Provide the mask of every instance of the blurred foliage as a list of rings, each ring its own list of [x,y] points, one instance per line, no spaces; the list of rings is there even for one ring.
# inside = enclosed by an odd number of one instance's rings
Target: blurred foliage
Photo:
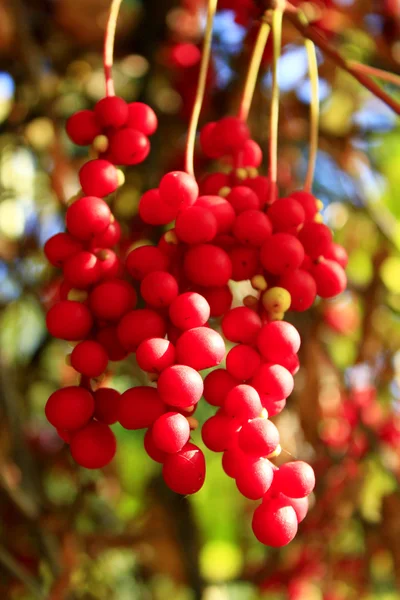
[[[78,109],[92,106],[104,93],[101,47],[109,0],[1,0],[0,5],[0,424],[0,509],[1,513],[0,590],[7,600],[51,599],[126,600],[257,600],[394,600],[400,596],[400,203],[400,127],[390,110],[320,54],[321,100],[321,134],[314,191],[324,204],[324,217],[350,254],[348,291],[335,301],[318,303],[311,312],[293,317],[302,334],[301,365],[295,390],[279,420],[284,452],[312,461],[318,477],[313,506],[294,543],[279,552],[260,547],[250,532],[250,508],[223,472],[218,455],[208,453],[206,486],[193,498],[177,497],[163,486],[159,468],[142,450],[142,434],[114,427],[120,445],[116,459],[104,472],[86,472],[75,467],[63,443],[44,419],[44,405],[49,394],[59,386],[76,382],[75,372],[65,364],[68,344],[48,338],[43,316],[57,294],[58,274],[47,265],[42,254],[43,243],[63,228],[66,200],[78,190],[77,170],[86,158],[86,150],[72,146],[63,130],[65,118]],[[200,1],[125,0],[119,20],[114,73],[117,92],[126,99],[148,101],[158,112],[161,125],[152,143],[152,153],[144,165],[126,172],[126,183],[113,202],[113,211],[122,222],[125,248],[154,234],[136,216],[140,192],[154,185],[164,171],[181,166],[187,120],[195,90],[198,62],[176,60],[178,44],[200,45],[205,5]],[[400,13],[397,0],[318,0],[306,3],[321,31],[344,56],[390,71],[400,72]],[[308,109],[310,90],[301,40],[290,24],[285,24],[280,76],[281,100],[279,183],[283,195],[301,184],[307,163]],[[203,118],[209,120],[237,110],[244,71],[249,57],[251,36],[228,9],[216,16],[213,65]],[[249,124],[264,148],[267,144],[270,57],[268,46]],[[125,361],[106,380],[122,392],[139,381],[131,361]],[[210,414],[210,407],[201,406],[198,412],[200,422]],[[384,84],[389,93],[400,96],[393,84]],[[197,168],[207,168],[200,157]]]

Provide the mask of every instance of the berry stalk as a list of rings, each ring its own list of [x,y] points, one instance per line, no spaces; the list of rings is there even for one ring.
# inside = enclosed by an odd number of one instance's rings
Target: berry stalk
[[[283,11],[278,8],[274,10],[272,18],[273,44],[273,57],[272,76],[273,74],[271,97],[270,130],[269,147],[269,176],[270,180],[269,203],[271,204],[277,199],[277,164],[278,142],[279,103],[278,63],[281,51],[282,23]]]
[[[348,66],[354,70],[360,73],[373,76],[382,80],[382,81],[386,81],[395,85],[400,86],[400,76],[394,73],[390,72],[354,61],[350,60],[351,61],[347,61]]]
[[[201,62],[195,101],[193,107],[188,130],[186,146],[185,161],[185,169],[188,174],[194,176],[194,153],[196,133],[205,91],[207,75],[211,52],[213,24],[215,14],[218,0],[209,0],[208,5],[206,26],[204,36]]]
[[[260,25],[256,40],[254,45],[250,62],[246,77],[246,78],[238,114],[239,119],[246,121],[249,113],[254,93],[262,57],[269,35],[271,28],[264,16],[260,23]]]
[[[103,59],[106,91],[106,96],[115,96],[114,84],[112,74],[114,46],[115,35],[117,20],[122,0],[112,0],[106,27],[104,43]]]
[[[310,133],[308,166],[304,186],[304,191],[311,192],[315,169],[318,149],[319,119],[319,85],[318,68],[315,44],[311,40],[307,39],[305,41],[305,46],[307,54],[309,73],[311,88],[310,117]]]

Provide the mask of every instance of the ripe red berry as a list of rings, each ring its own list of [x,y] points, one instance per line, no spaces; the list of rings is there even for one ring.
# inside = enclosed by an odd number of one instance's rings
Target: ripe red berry
[[[257,247],[261,247],[267,238],[272,235],[272,226],[269,217],[259,210],[253,210],[246,210],[236,217],[233,227],[233,233],[237,240],[243,244]]]
[[[154,423],[152,427],[152,435],[155,445],[164,452],[171,453],[179,452],[189,440],[190,434],[190,427],[187,419],[181,414],[177,412],[167,412],[158,418]]]
[[[139,214],[143,221],[151,225],[164,225],[169,223],[175,219],[177,215],[177,208],[176,208],[165,203],[161,198],[158,188],[149,190],[142,195],[139,204]]]
[[[114,434],[108,425],[96,421],[92,421],[78,431],[73,434],[70,444],[71,455],[80,466],[90,469],[94,469],[101,468],[109,464],[114,457],[116,452],[116,440]]]
[[[201,195],[218,195],[219,192],[223,187],[230,186],[230,180],[228,175],[224,173],[213,173],[206,176],[201,180],[200,185]]]
[[[232,117],[228,116],[221,119],[217,122],[213,131],[213,138],[218,140],[218,144],[226,154],[230,153],[234,153],[241,149],[248,140],[250,136],[248,127],[245,121],[243,121],[236,117]]]
[[[80,241],[75,239],[67,233],[57,233],[46,241],[44,248],[44,252],[48,261],[54,266],[61,267],[66,260],[83,249],[83,245]]]
[[[113,326],[108,326],[101,329],[98,333],[96,337],[97,341],[102,344],[108,354],[109,360],[114,361],[119,361],[124,359],[128,354],[127,350],[122,346],[119,340],[117,333],[117,327]]]
[[[290,198],[294,199],[301,204],[305,214],[306,221],[313,221],[315,216],[318,211],[316,199],[313,195],[307,192],[300,190],[301,191],[296,191],[290,194]]]
[[[251,278],[260,272],[259,251],[257,248],[244,246],[235,246],[229,251],[229,255],[232,265],[232,281],[243,281]]]
[[[232,274],[232,264],[228,255],[225,251],[218,247],[210,244],[201,244],[192,247],[187,251],[184,262],[184,269],[186,277],[195,284],[205,287],[223,286],[227,284]]]
[[[269,416],[272,417],[282,412],[286,405],[286,399],[279,399],[269,395],[265,394],[259,393],[262,406],[265,408]]]
[[[266,459],[262,458],[255,460],[249,457],[248,460],[241,461],[236,476],[236,484],[241,494],[250,499],[255,500],[262,498],[272,484],[274,473],[270,462]]]
[[[94,252],[99,260],[99,265],[101,273],[101,280],[105,280],[118,278],[122,276],[124,270],[122,261],[119,257],[113,250],[108,248],[104,249],[96,249]]]
[[[259,394],[252,386],[244,384],[234,386],[227,394],[224,403],[224,410],[228,416],[235,417],[242,421],[258,417],[262,411],[262,407]]]
[[[335,261],[322,259],[317,264],[312,266],[311,273],[315,281],[317,288],[317,294],[323,298],[331,298],[341,293],[346,289],[347,281],[346,273],[340,265]]]
[[[163,401],[170,406],[183,407],[183,408],[197,404],[201,397],[203,392],[203,381],[199,373],[192,368],[186,365],[178,365],[167,367],[161,374],[158,380],[157,389]]]
[[[141,132],[131,128],[124,128],[111,135],[110,140],[108,154],[109,157],[112,162],[117,165],[137,165],[144,161],[147,157],[150,151],[150,143],[147,137]]]
[[[332,244],[332,232],[324,223],[309,222],[304,224],[298,235],[298,237],[304,248],[306,254],[310,256],[313,259],[323,256],[325,252],[328,252]]]
[[[257,195],[250,187],[246,186],[234,186],[231,191],[227,197],[227,200],[232,206],[237,215],[238,215],[245,211],[250,210],[260,210],[260,201]]]
[[[175,278],[169,273],[165,271],[153,271],[145,276],[141,283],[140,292],[143,299],[146,303],[152,307],[159,308],[166,307],[170,305],[178,295],[178,284]]]
[[[216,195],[203,196],[205,195],[199,197],[196,203],[196,206],[209,211],[213,214],[216,220],[218,234],[223,234],[228,233],[231,231],[235,218],[235,213],[233,208],[229,202],[226,199]]]
[[[106,370],[108,363],[108,356],[103,346],[98,342],[90,340],[85,340],[76,345],[71,354],[71,366],[78,372],[87,377],[92,378],[98,377]]]
[[[123,126],[127,123],[129,111],[127,103],[122,98],[115,96],[108,96],[98,101],[95,106],[94,111],[96,119],[103,128],[107,128],[111,127],[115,128],[119,128]]]
[[[301,269],[297,269],[287,273],[280,278],[278,285],[286,289],[291,294],[291,302],[290,309],[297,311],[304,311],[311,307],[315,299],[317,291],[315,281],[309,273]]]
[[[118,419],[118,410],[120,394],[117,390],[111,388],[103,387],[93,392],[94,402],[94,418],[103,423],[110,425],[116,423]]]
[[[264,207],[269,197],[269,193],[270,183],[268,178],[263,176],[258,176],[254,178],[249,178],[244,181],[243,184],[251,188],[257,195],[259,199],[261,208]]]
[[[257,342],[257,346],[266,361],[270,363],[279,363],[286,358],[288,354],[296,354],[299,350],[301,341],[299,333],[293,325],[285,321],[274,321],[263,326],[258,333]]]
[[[87,390],[81,387],[75,386],[68,386],[54,392],[47,401],[45,409],[46,418],[55,428],[69,431],[79,429],[85,425],[91,419],[94,409],[94,400],[92,394]]]
[[[111,248],[115,246],[120,241],[121,235],[121,228],[118,222],[115,219],[104,231],[94,236],[92,243],[92,248]]]
[[[196,202],[198,195],[198,186],[193,176],[190,175],[182,171],[173,171],[166,174],[160,181],[159,190],[162,201],[171,206],[181,209],[191,206]]]
[[[249,457],[243,453],[236,443],[223,452],[222,461],[222,466],[225,473],[230,477],[235,479],[241,468],[242,462],[246,464],[246,461]]]
[[[104,232],[110,224],[111,212],[107,204],[100,198],[93,196],[86,196],[77,200],[68,207],[66,214],[66,226],[71,235],[81,240],[89,240],[95,236]]]
[[[162,316],[153,310],[149,309],[138,309],[140,310],[130,311],[123,316],[117,328],[118,337],[122,345],[126,350],[135,351],[141,342],[147,339],[156,337],[163,338],[166,333],[166,323]]]
[[[251,383],[259,393],[271,396],[278,399],[283,399],[288,397],[291,393],[293,391],[294,383],[292,375],[285,368],[278,364],[268,364],[264,363],[260,367],[251,381]]]
[[[136,359],[139,366],[143,371],[154,373],[160,373],[166,368],[174,364],[175,360],[175,347],[170,341],[163,338],[151,338],[142,342],[138,347],[136,353]]]
[[[134,430],[150,427],[158,417],[165,413],[165,405],[158,393],[157,389],[146,386],[138,386],[125,391],[120,397],[118,411],[118,421],[125,429]]]
[[[81,110],[72,115],[66,122],[66,131],[70,139],[77,145],[86,146],[91,144],[95,138],[97,136],[101,134],[101,129],[98,124],[93,111],[89,110]]]
[[[276,479],[276,487],[284,494],[292,498],[302,498],[309,495],[313,491],[315,484],[315,476],[312,467],[303,461],[292,461],[281,466],[275,475]]]
[[[326,249],[323,256],[328,259],[335,261],[344,269],[345,269],[348,263],[348,255],[344,247],[336,243],[332,243],[329,248]]]
[[[279,199],[270,206],[267,213],[272,223],[275,232],[284,232],[296,235],[299,228],[305,221],[305,212],[301,204],[293,198],[290,197]]]
[[[248,139],[243,145],[238,152],[234,157],[234,161],[238,166],[253,167],[257,168],[261,165],[262,159],[262,151],[259,145],[252,139]]]
[[[222,412],[218,411],[218,413],[206,420],[203,425],[201,433],[203,442],[208,449],[214,452],[222,452],[231,447],[234,443],[241,425],[240,421],[227,415]]]
[[[263,499],[263,504],[267,504],[273,500],[277,501],[276,505],[280,504],[282,506],[291,506],[295,511],[298,523],[302,522],[307,514],[309,505],[308,497],[300,498],[290,498],[284,494],[280,493],[274,496],[273,493],[271,496],[271,490],[269,490]]]
[[[254,343],[261,328],[261,320],[257,313],[246,307],[238,307],[230,310],[224,317],[221,324],[224,337],[233,342],[248,344]]]
[[[164,461],[162,473],[165,482],[170,489],[179,494],[186,495],[195,493],[201,489],[205,479],[206,467],[204,455],[200,448],[191,443],[187,443],[182,450],[177,453],[168,455]]]
[[[229,374],[227,370],[223,369],[215,369],[206,376],[204,380],[204,399],[210,404],[214,406],[222,406],[229,392],[238,385],[238,381]]]
[[[144,439],[144,448],[149,457],[154,461],[163,464],[168,454],[162,451],[155,445],[152,434],[152,426],[146,432]]]
[[[169,315],[173,324],[180,329],[187,330],[205,325],[209,318],[210,314],[210,308],[208,303],[203,296],[195,292],[186,292],[186,293],[178,295],[172,302],[169,309]]]
[[[278,431],[275,425],[266,418],[255,418],[243,424],[243,426],[238,436],[238,442],[241,449],[247,454],[253,455],[256,457],[267,456],[276,450],[280,440]]]
[[[252,525],[253,532],[260,543],[274,547],[280,547],[288,544],[295,536],[297,532],[298,524],[296,513],[292,506],[282,506],[279,500],[273,500],[267,503],[262,503],[255,511],[253,516]]]
[[[158,123],[157,116],[151,107],[144,103],[139,102],[128,103],[128,115],[127,126],[142,132],[144,135],[149,136],[153,135],[157,129]]]
[[[216,331],[207,327],[197,327],[184,332],[177,341],[176,346],[176,356],[179,363],[187,365],[197,370],[207,369],[216,366],[221,362],[225,355],[225,344],[221,335]]]
[[[261,363],[261,358],[259,353],[249,345],[240,344],[233,347],[228,353],[226,359],[226,368],[232,376],[241,381],[245,381],[251,378],[255,374]]]
[[[92,290],[89,296],[89,306],[94,316],[99,319],[107,321],[118,321],[129,311],[135,308],[137,299],[135,289],[126,281],[118,279],[110,279],[99,284]]]
[[[300,267],[304,259],[304,250],[302,245],[297,238],[290,234],[284,233],[277,233],[268,238],[264,243],[261,249],[261,261],[265,269],[270,273],[277,275],[282,274]]]
[[[215,134],[216,128],[216,122],[210,122],[203,127],[200,132],[200,141],[201,147],[205,155],[210,158],[218,158],[222,156],[224,151],[219,141]]]
[[[177,217],[175,227],[175,231],[177,236],[180,240],[189,244],[195,244],[209,242],[213,240],[217,233],[217,220],[213,212],[202,207],[197,205],[197,204],[180,212]]]
[[[165,255],[155,246],[146,245],[133,249],[128,255],[126,261],[126,266],[131,276],[136,280],[140,281],[149,273],[156,271],[167,271],[169,266],[169,258]]]
[[[111,162],[101,159],[95,159],[87,162],[82,166],[79,172],[79,178],[82,189],[87,196],[94,196],[102,198],[114,192],[118,187],[118,177],[117,170]]]
[[[64,277],[73,288],[84,289],[96,283],[101,278],[101,270],[98,258],[93,253],[86,251],[80,251],[67,259],[64,264],[63,269]]]
[[[225,314],[230,308],[232,303],[233,297],[232,293],[228,285],[224,286],[204,288],[198,288],[199,293],[203,296],[208,303],[210,308],[210,317],[219,317]]]
[[[79,302],[65,300],[54,305],[48,312],[46,318],[46,325],[49,332],[53,337],[70,341],[79,341],[86,338],[92,327],[93,322],[91,314],[86,306]]]

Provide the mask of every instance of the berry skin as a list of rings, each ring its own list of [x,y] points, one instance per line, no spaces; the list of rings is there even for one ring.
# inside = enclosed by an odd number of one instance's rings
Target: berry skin
[[[186,365],[178,365],[167,367],[161,374],[158,380],[158,391],[162,400],[167,404],[174,407],[185,408],[197,404],[201,397],[203,392],[203,381],[199,373],[192,368]]]
[[[116,440],[112,431],[108,425],[93,421],[72,435],[70,445],[71,455],[80,466],[90,469],[94,469],[101,468],[109,464],[114,457],[116,452]]]
[[[152,307],[161,308],[169,306],[178,295],[178,284],[176,280],[172,275],[165,271],[153,271],[147,275],[141,282],[140,291],[142,297],[145,302]]]
[[[66,122],[66,131],[71,141],[78,145],[85,146],[90,145],[96,137],[101,134],[101,129],[96,120],[94,112],[90,110],[81,110],[72,115]]]
[[[262,264],[267,271],[275,275],[279,275],[300,267],[304,259],[304,250],[302,245],[296,237],[290,234],[284,233],[277,233],[267,238],[262,247],[260,256]]]
[[[83,249],[83,244],[67,233],[62,233],[55,234],[55,235],[48,239],[44,247],[44,252],[48,261],[55,267],[61,267],[66,260]]]
[[[101,159],[95,159],[85,163],[81,168],[79,172],[79,178],[82,189],[87,196],[93,196],[101,198],[110,194],[118,188],[118,175],[117,170],[111,162]]]
[[[241,494],[250,499],[257,500],[263,497],[270,487],[273,481],[274,473],[271,464],[268,460],[263,458],[256,460],[248,458],[248,459],[240,462],[239,468],[236,477],[236,484]]]
[[[229,373],[238,380],[245,381],[251,378],[259,368],[261,363],[261,358],[258,352],[249,345],[240,344],[232,348],[228,353],[226,359],[226,368]]]
[[[187,443],[179,452],[167,456],[163,465],[162,474],[165,482],[170,489],[179,494],[186,495],[195,493],[201,489],[205,479],[206,467],[204,455],[200,448],[191,443]]]
[[[146,432],[144,439],[144,448],[149,457],[154,461],[163,464],[168,454],[162,451],[155,445],[152,434],[152,426]]]
[[[232,274],[232,264],[228,255],[225,251],[218,247],[210,244],[200,244],[190,248],[187,252],[184,261],[184,269],[186,277],[193,283],[205,287],[223,286],[227,284]]]
[[[228,233],[231,231],[235,218],[235,213],[233,208],[229,202],[225,198],[218,196],[211,195],[209,196],[200,196],[196,202],[196,206],[209,211],[213,214],[216,220],[218,234],[223,234]]]
[[[198,195],[198,186],[193,176],[181,171],[174,171],[168,173],[161,179],[159,187],[160,196],[163,202],[172,207],[181,209],[190,207],[196,202]]]
[[[79,341],[87,337],[92,327],[93,323],[92,317],[87,307],[79,302],[66,300],[58,303],[49,310],[46,316],[46,325],[49,332],[53,337],[70,341]]]
[[[110,280],[101,283],[92,290],[89,296],[89,306],[94,316],[99,319],[107,321],[118,321],[129,311],[135,308],[137,300],[135,289],[127,282],[119,279]]]
[[[120,394],[117,390],[105,387],[103,388],[99,388],[93,392],[94,402],[94,415],[95,419],[108,425],[116,423],[118,419],[118,410]]]
[[[304,311],[311,307],[315,299],[317,291],[315,280],[313,278],[309,273],[301,269],[297,269],[282,276],[279,280],[279,286],[285,288],[290,293],[291,299],[290,309],[296,311]]]
[[[217,233],[217,220],[213,212],[200,206],[195,205],[184,210],[179,213],[176,220],[175,231],[177,236],[180,240],[189,244],[198,244],[212,241],[215,237]]]
[[[297,532],[298,524],[296,513],[293,507],[289,506],[282,506],[280,500],[273,500],[267,503],[262,503],[254,512],[252,523],[252,528],[257,540],[263,544],[274,547],[279,547],[287,545],[295,536]]]
[[[200,184],[201,195],[217,195],[221,189],[221,188],[229,186],[229,176],[224,173],[220,173],[216,172],[208,175],[203,178]]]
[[[136,165],[142,163],[147,157],[150,151],[150,143],[147,137],[139,131],[129,128],[124,128],[113,134],[110,139],[109,150],[108,152],[113,163],[119,165]]]
[[[250,385],[243,384],[241,385],[237,385],[230,390],[226,396],[224,403],[224,410],[228,416],[235,417],[241,420],[251,419],[257,417],[261,414],[263,408],[261,404],[260,397],[256,390]]]
[[[154,134],[157,129],[158,123],[157,116],[150,106],[144,103],[138,102],[128,103],[128,114],[127,127],[135,129],[141,132],[146,136],[150,136]]]
[[[330,229],[322,223],[310,222],[304,224],[298,235],[298,237],[304,248],[306,254],[313,259],[323,256],[325,252],[328,252],[332,244],[332,233]]]
[[[120,396],[118,408],[118,421],[125,429],[132,430],[136,430],[149,427],[165,412],[165,405],[156,389],[148,386],[137,386],[137,387],[129,389]]]
[[[153,225],[164,225],[169,223],[175,219],[177,215],[177,208],[169,205],[162,201],[159,190],[157,189],[151,189],[144,193],[141,198],[139,204],[139,215],[144,222]]]
[[[126,262],[126,266],[133,279],[141,281],[148,274],[154,271],[167,271],[169,266],[169,259],[156,246],[145,245],[147,246],[141,246],[131,251],[127,257]]]
[[[248,140],[250,136],[248,127],[246,123],[236,117],[228,117],[223,118],[216,123],[215,128],[212,132],[212,136],[214,140],[218,140],[218,145],[222,148],[224,153],[234,153],[241,149]]]
[[[315,476],[312,467],[303,461],[294,461],[282,465],[275,475],[277,489],[290,498],[302,498],[309,495],[313,491],[315,484]]]
[[[70,431],[78,429],[82,427],[89,421],[93,414],[94,408],[94,400],[92,394],[87,390],[81,387],[75,386],[68,386],[54,392],[47,401],[45,409],[45,413],[48,420],[55,428]]]
[[[277,494],[274,499],[274,494],[269,490],[263,499],[263,504],[268,504],[272,500],[276,500],[283,506],[291,506],[295,511],[298,523],[302,522],[306,516],[308,511],[309,506],[309,502],[307,497],[301,498],[291,498],[281,493]]]
[[[155,445],[164,452],[169,453],[175,453],[180,451],[189,440],[190,434],[190,427],[187,419],[181,414],[177,412],[167,412],[158,418],[154,423],[152,427],[152,435]]]
[[[95,106],[94,111],[98,123],[104,128],[112,127],[115,128],[120,128],[126,124],[129,116],[129,111],[127,103],[121,98],[116,96],[108,96],[98,101]]]
[[[272,417],[282,412],[286,405],[286,399],[282,399],[282,400],[275,398],[272,396],[260,393],[260,398],[263,408],[265,408],[269,416]]]
[[[183,333],[179,338],[176,344],[176,355],[178,363],[187,365],[199,371],[216,366],[221,362],[225,355],[225,344],[221,335],[213,329],[206,327],[197,327],[189,330]]]
[[[175,347],[170,341],[163,338],[151,338],[142,342],[138,347],[136,353],[136,359],[139,366],[143,371],[154,373],[159,373],[175,363]]]
[[[94,250],[96,255],[99,259],[99,265],[101,273],[101,279],[104,280],[113,279],[117,278],[122,277],[124,269],[123,268],[123,264],[121,260],[113,250],[107,248],[107,249]]]
[[[230,291],[229,286],[218,286],[220,287],[200,288],[198,289],[199,293],[203,296],[208,303],[210,308],[210,317],[219,317],[223,315],[228,312],[231,306],[233,298],[232,292]]]
[[[65,261],[63,271],[65,279],[73,287],[79,289],[84,289],[96,283],[101,278],[101,270],[98,258],[93,253],[86,251],[80,251],[69,258]]]
[[[260,271],[259,252],[257,248],[242,246],[236,246],[230,250],[229,255],[232,265],[232,280],[237,281],[241,281],[251,279]]]
[[[329,259],[335,261],[344,269],[345,269],[348,263],[348,255],[344,247],[336,243],[332,243],[330,247],[324,252],[324,258]]]
[[[261,319],[254,311],[246,307],[237,307],[229,311],[222,320],[221,326],[225,338],[233,342],[248,344],[252,344],[254,343],[261,328]]]
[[[265,309],[269,315],[276,314],[284,313],[290,308],[291,304],[291,297],[289,292],[284,288],[275,286],[268,289],[263,293],[262,298],[262,304]]]
[[[238,381],[224,369],[215,369],[206,376],[204,380],[204,399],[210,404],[214,406],[222,406],[229,392],[238,385]]]
[[[119,341],[126,350],[131,351],[135,351],[142,342],[147,339],[156,337],[163,338],[166,333],[166,325],[164,319],[156,312],[150,309],[138,309],[140,310],[131,311],[125,314],[122,318],[117,329]]]
[[[262,159],[262,151],[259,145],[255,141],[248,139],[243,145],[235,158],[236,163],[241,163],[237,166],[253,167],[257,168],[261,165]]]
[[[78,372],[87,377],[92,378],[98,377],[106,370],[108,363],[108,356],[105,350],[101,344],[95,341],[90,340],[86,340],[79,343],[73,350],[71,356],[71,366]]]
[[[224,151],[220,144],[217,142],[221,141],[216,137],[215,133],[217,122],[210,122],[204,126],[201,130],[200,135],[200,141],[201,147],[205,155],[210,158],[218,158],[222,156]]]
[[[129,354],[122,346],[119,340],[117,333],[117,327],[113,326],[108,326],[101,329],[98,333],[96,337],[97,341],[99,341],[105,349],[110,361],[119,361],[124,359]]]
[[[292,375],[283,366],[276,364],[268,364],[264,363],[260,367],[251,381],[251,385],[253,385],[260,395],[263,394],[279,399],[287,398],[293,390],[294,383]]]
[[[276,200],[269,208],[267,214],[273,225],[274,232],[283,232],[295,235],[300,227],[305,221],[305,212],[301,204],[293,198],[284,198]]]
[[[77,200],[68,207],[66,214],[66,225],[69,232],[74,237],[85,241],[89,240],[95,236],[104,232],[110,224],[111,212],[107,204],[100,198],[93,196],[86,196]]]
[[[300,347],[301,342],[299,333],[294,326],[287,322],[283,321],[276,321],[264,325],[259,331],[257,339],[257,346],[266,361],[272,363],[278,362],[285,359],[287,355],[297,353]]]
[[[250,188],[246,186],[235,186],[228,195],[226,199],[232,206],[236,214],[238,215],[248,210],[260,210],[260,201],[256,193]]]
[[[92,248],[111,248],[118,244],[120,240],[121,236],[121,228],[118,222],[116,220],[110,224],[102,233],[95,235],[92,241]]]
[[[240,243],[257,247],[261,247],[265,240],[272,235],[272,226],[270,220],[267,215],[258,210],[244,210],[236,219],[233,226],[233,233]]]
[[[272,422],[265,418],[255,418],[243,424],[243,426],[238,436],[239,447],[246,453],[256,457],[267,456],[276,450],[276,449],[279,444],[279,433],[276,427]]]
[[[306,221],[313,221],[314,218],[318,211],[316,199],[313,195],[307,192],[303,191],[297,191],[290,194],[290,198],[294,199],[301,204],[305,214]]]
[[[209,319],[210,313],[210,308],[208,303],[203,296],[195,292],[187,292],[176,297],[171,304],[169,310],[169,315],[173,324],[180,329],[187,330],[205,325]]]
[[[312,266],[311,273],[315,281],[317,288],[317,294],[323,298],[331,298],[341,293],[346,289],[347,281],[346,275],[342,267],[337,262],[328,259],[319,261],[318,264]]]
[[[206,420],[202,428],[202,438],[203,442],[208,449],[214,452],[223,452],[233,445],[241,425],[240,421],[227,415],[222,412],[218,411],[218,413]]]

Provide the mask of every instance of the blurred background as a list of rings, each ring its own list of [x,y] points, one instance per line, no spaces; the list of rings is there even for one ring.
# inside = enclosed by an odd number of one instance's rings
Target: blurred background
[[[119,445],[115,461],[103,471],[88,472],[75,466],[65,445],[44,417],[44,404],[58,386],[75,384],[76,374],[64,361],[70,349],[67,343],[50,338],[45,329],[44,314],[57,296],[60,275],[46,263],[41,250],[48,237],[63,230],[66,201],[79,190],[77,172],[88,152],[71,144],[64,131],[65,119],[78,109],[90,108],[104,93],[101,52],[109,0],[0,0],[0,591],[4,600],[170,600],[397,600],[400,596],[400,124],[391,110],[319,53],[321,114],[320,139],[314,194],[324,202],[324,218],[349,253],[349,290],[333,301],[319,302],[311,311],[291,317],[302,334],[301,368],[285,411],[278,417],[284,451],[311,462],[318,477],[311,510],[293,543],[279,551],[262,547],[252,535],[250,521],[252,509],[221,470],[220,455],[207,453],[207,478],[204,488],[194,497],[185,498],[171,493],[162,482],[159,464],[152,462],[142,448],[142,434],[113,426]],[[126,181],[114,201],[113,212],[123,225],[123,248],[157,237],[136,215],[140,193],[156,184],[165,171],[181,167],[188,118],[195,93],[205,15],[204,0],[124,0],[118,25],[114,74],[117,93],[129,101],[147,101],[157,112],[161,125],[152,140],[152,153],[142,166],[126,170]],[[316,0],[302,4],[316,27],[345,57],[396,73],[400,71],[400,0]],[[236,112],[256,26],[257,2],[220,0],[202,122]],[[306,169],[310,88],[303,40],[289,22],[284,25],[284,50],[280,63],[281,112],[278,184],[283,195],[301,186]],[[271,47],[267,45],[250,119],[251,130],[259,143],[267,148]],[[122,392],[136,383],[130,360],[122,362],[107,381]],[[196,167],[203,172],[217,168],[199,156]],[[386,82],[385,90],[400,100],[400,88]],[[203,422],[212,408],[201,405],[196,415]]]

